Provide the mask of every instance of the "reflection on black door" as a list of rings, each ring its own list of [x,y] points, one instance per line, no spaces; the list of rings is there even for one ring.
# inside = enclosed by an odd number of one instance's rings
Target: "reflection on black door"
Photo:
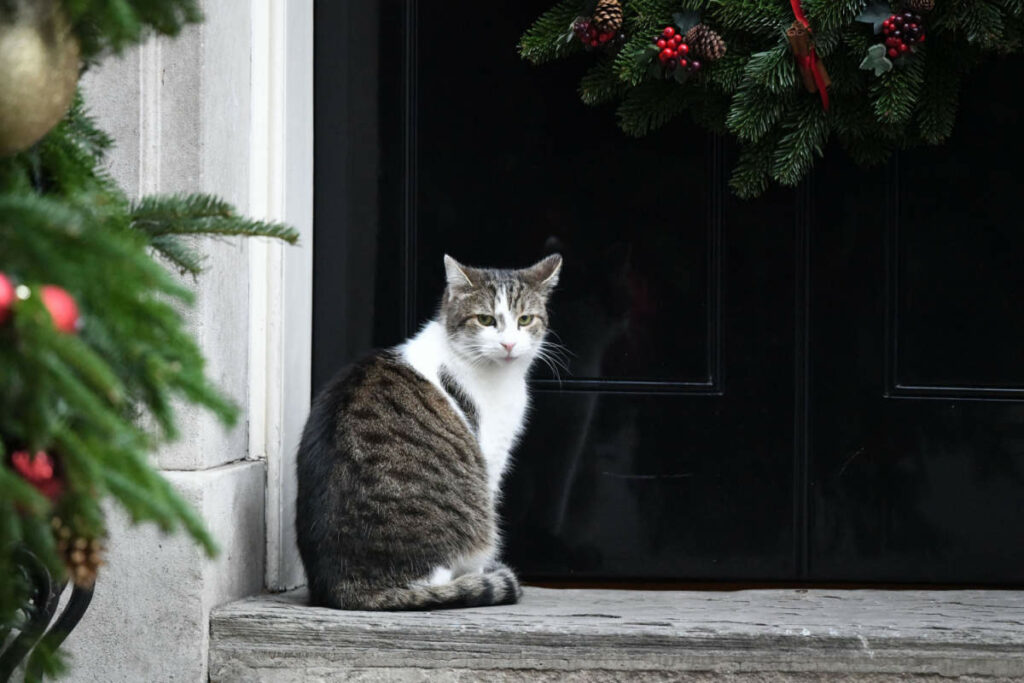
[[[830,149],[811,179],[795,190],[774,190],[755,202],[738,201],[724,187],[735,150],[682,119],[646,139],[628,139],[615,128],[612,112],[580,105],[574,87],[582,62],[535,68],[519,61],[514,49],[519,34],[549,1],[417,3],[384,0],[362,3],[317,3],[316,118],[317,122],[314,380],[319,387],[337,368],[371,347],[395,344],[431,316],[443,284],[442,253],[480,265],[518,266],[557,249],[567,259],[551,322],[567,352],[568,372],[536,372],[533,416],[506,486],[503,508],[506,556],[530,579],[730,581],[1024,583],[1024,320],[1024,230],[1017,215],[1024,141],[1019,114],[998,84],[1020,81],[1020,63],[995,63],[969,83],[955,137],[948,146],[911,152],[886,167],[864,172]]]

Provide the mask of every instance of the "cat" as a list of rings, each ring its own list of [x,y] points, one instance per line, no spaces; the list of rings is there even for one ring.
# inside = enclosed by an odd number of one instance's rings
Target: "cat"
[[[547,301],[559,278],[562,256],[554,254],[523,270],[502,270],[467,267],[446,255],[444,261],[447,283],[436,317],[404,344],[372,354],[339,373],[315,399],[298,451],[297,539],[313,605],[356,610],[407,610],[517,603],[522,592],[515,574],[498,560],[498,536],[495,507],[510,454],[524,427],[529,400],[526,379],[531,363],[543,353],[548,326]]]

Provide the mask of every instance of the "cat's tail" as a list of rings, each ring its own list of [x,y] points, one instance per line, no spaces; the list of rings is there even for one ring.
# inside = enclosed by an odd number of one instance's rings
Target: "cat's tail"
[[[342,609],[394,611],[401,610],[419,610],[476,607],[517,603],[523,592],[516,577],[508,567],[500,565],[484,573],[462,575],[445,584],[433,586],[414,586],[389,588],[361,596],[357,599],[342,599]]]

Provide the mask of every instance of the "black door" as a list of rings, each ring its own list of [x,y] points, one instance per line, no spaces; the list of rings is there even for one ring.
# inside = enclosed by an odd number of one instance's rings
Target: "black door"
[[[612,111],[584,107],[574,91],[582,63],[529,67],[514,52],[519,34],[550,1],[424,3],[384,1],[317,4],[314,383],[319,386],[341,365],[371,347],[396,344],[432,315],[443,284],[442,253],[480,265],[517,266],[558,249],[567,259],[551,322],[566,350],[567,370],[536,369],[533,416],[506,487],[503,511],[507,560],[530,579],[1014,583],[1024,582],[1024,319],[1022,315],[1024,231],[1014,209],[1022,183],[1020,117],[1000,84],[1019,82],[1020,63],[998,63],[975,75],[965,92],[956,137],[947,147],[911,152],[884,168],[864,172],[831,149],[810,180],[796,190],[774,190],[755,202],[737,201],[724,186],[735,151],[682,119],[646,139],[628,139],[615,128]]]

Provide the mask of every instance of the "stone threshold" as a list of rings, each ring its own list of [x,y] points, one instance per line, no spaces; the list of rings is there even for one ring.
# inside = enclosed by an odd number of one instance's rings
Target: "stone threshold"
[[[890,681],[1024,681],[1024,591],[970,590],[824,590],[660,591],[526,588],[523,602],[513,606],[407,613],[347,612],[307,607],[305,590],[248,598],[216,609],[211,616],[210,681],[509,681]]]

